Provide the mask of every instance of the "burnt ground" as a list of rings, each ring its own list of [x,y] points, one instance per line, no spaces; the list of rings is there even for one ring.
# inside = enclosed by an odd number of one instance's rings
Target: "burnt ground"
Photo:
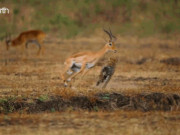
[[[71,97],[68,99],[64,99],[63,97],[59,96],[55,96],[43,98],[43,97],[37,99],[33,99],[29,104],[28,98],[16,99],[10,98],[5,100],[1,100],[0,105],[0,113],[17,112],[22,112],[22,111],[30,113],[48,112],[59,111],[65,111],[69,110],[74,111],[80,110],[95,111],[101,111],[128,110],[137,110],[145,112],[150,111],[179,111],[180,107],[180,96],[176,94],[151,93],[149,94],[139,94],[131,96],[115,93],[100,93],[90,97],[84,96],[75,96]]]
[[[174,58],[169,58],[161,60],[160,62],[170,65],[174,65],[179,66],[180,64],[180,58],[178,57],[172,57]]]

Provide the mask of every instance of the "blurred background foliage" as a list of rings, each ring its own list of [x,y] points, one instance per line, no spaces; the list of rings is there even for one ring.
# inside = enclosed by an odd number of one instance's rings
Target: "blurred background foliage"
[[[0,7],[6,7],[10,9],[10,15],[4,15],[0,14],[0,38],[7,32],[14,34],[27,30],[32,29],[41,29],[49,33],[57,35],[62,38],[71,38],[75,36],[88,36],[94,34],[96,29],[100,29],[105,26],[106,27],[111,26],[114,32],[123,35],[138,36],[142,37],[146,36],[161,35],[179,35],[180,31],[180,2],[177,0],[0,0]]]

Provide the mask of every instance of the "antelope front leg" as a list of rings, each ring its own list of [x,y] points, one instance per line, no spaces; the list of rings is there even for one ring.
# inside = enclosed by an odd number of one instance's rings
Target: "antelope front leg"
[[[63,72],[61,74],[61,78],[63,81],[64,82],[64,86],[68,86],[67,85],[65,74],[66,74],[69,69],[70,71],[70,69],[72,66],[72,62],[70,61],[66,61],[65,68]]]
[[[85,77],[84,76],[91,70],[89,69],[85,69],[82,74],[81,79]]]
[[[67,86],[66,77],[65,79],[65,74],[69,69],[69,67],[67,65],[63,73],[61,73],[61,78],[63,81],[64,82],[64,86]]]
[[[84,68],[86,69],[84,69],[79,81],[81,82],[81,81],[90,69]]]

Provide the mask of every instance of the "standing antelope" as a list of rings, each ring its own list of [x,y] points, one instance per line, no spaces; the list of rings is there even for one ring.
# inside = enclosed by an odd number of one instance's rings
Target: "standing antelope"
[[[44,39],[46,35],[43,31],[39,30],[29,30],[31,31],[27,31],[20,33],[18,37],[12,40],[11,39],[10,35],[8,38],[6,35],[6,46],[7,50],[8,50],[10,46],[16,47],[17,46],[25,45],[26,47],[27,48],[28,48],[28,44],[31,43],[33,43],[38,46],[39,50],[38,51],[38,55],[41,51],[41,44]]]
[[[115,46],[114,42],[116,38],[112,33],[110,29],[108,31],[104,29],[104,31],[109,37],[110,38],[108,43],[106,43],[104,47],[100,50],[97,52],[90,52],[92,51],[84,52],[80,52],[71,56],[65,60],[64,65],[65,63],[65,68],[63,74],[62,72],[61,76],[64,82],[64,86],[67,86],[67,82],[69,82],[77,75],[81,73],[82,73],[82,77],[86,74],[89,69],[93,68],[100,59],[100,58],[104,56],[106,52],[111,51],[117,52],[115,51],[117,51]],[[70,75],[70,76],[66,81],[65,74],[66,73]]]

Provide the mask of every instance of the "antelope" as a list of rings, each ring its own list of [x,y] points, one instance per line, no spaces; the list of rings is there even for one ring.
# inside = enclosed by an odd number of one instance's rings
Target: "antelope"
[[[32,43],[38,46],[39,49],[37,54],[40,54],[42,46],[41,48],[41,44],[44,39],[46,35],[43,31],[39,30],[29,30],[31,31],[26,31],[19,34],[19,36],[12,40],[11,39],[10,34],[8,37],[6,34],[6,48],[8,51],[10,46],[12,46],[13,47],[25,45],[26,47],[27,48],[28,48],[28,44],[31,43]]]
[[[115,53],[117,51],[115,45],[114,41],[115,43],[116,38],[112,33],[110,29],[109,27],[109,31],[104,29],[103,29],[105,33],[109,36],[109,40],[104,46],[102,49],[96,52],[87,51],[85,52],[80,52],[71,56],[65,60],[64,65],[65,65],[64,72],[62,72],[61,77],[64,83],[65,88],[68,84],[68,82],[69,82],[79,74],[82,73],[82,77],[81,78],[91,69],[94,67],[95,67],[96,63],[104,56],[106,52],[111,51],[113,51]],[[67,80],[65,77],[65,75],[66,73],[70,75]]]

